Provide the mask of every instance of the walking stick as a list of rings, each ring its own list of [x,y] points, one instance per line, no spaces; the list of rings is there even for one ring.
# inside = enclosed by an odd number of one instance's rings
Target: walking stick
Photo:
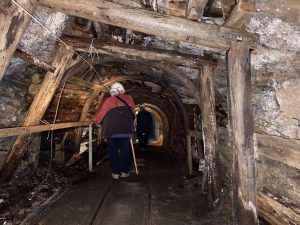
[[[132,152],[134,161],[135,169],[137,175],[138,175],[138,171],[136,161],[135,153],[133,144],[132,137],[130,140]]]

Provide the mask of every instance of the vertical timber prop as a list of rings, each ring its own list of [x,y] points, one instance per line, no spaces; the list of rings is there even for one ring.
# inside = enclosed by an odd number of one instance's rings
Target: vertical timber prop
[[[207,188],[208,202],[209,207],[212,207],[219,202],[219,186],[218,153],[218,146],[216,121],[215,104],[214,78],[213,75],[213,67],[204,65],[199,77],[200,81],[201,112],[204,148],[205,159],[206,171]]]
[[[38,125],[43,117],[64,75],[66,70],[72,61],[73,51],[72,49],[67,49],[63,46],[60,46],[57,51],[52,64],[56,68],[55,73],[47,72],[43,81],[40,89],[33,101],[28,111],[25,119],[22,126]],[[26,134],[18,136],[12,148],[8,153],[0,172],[0,185],[8,181],[12,177],[15,172],[24,153],[26,146],[26,141],[30,138],[30,134]]]
[[[256,202],[255,163],[253,141],[253,122],[251,98],[252,93],[251,88],[250,52],[249,47],[247,43],[237,42],[232,44],[231,49],[227,52],[228,82],[229,123],[231,146],[233,153],[232,181],[233,191],[233,225],[253,225],[258,224]]]
[[[85,121],[87,117],[88,111],[92,102],[99,93],[101,91],[97,90],[94,90],[93,92],[88,98],[85,103],[81,112],[80,119],[79,121]],[[81,143],[82,135],[83,131],[83,127],[77,127],[75,130],[75,141],[74,148],[76,153],[79,152]],[[100,105],[102,103],[105,93],[101,93],[99,101]],[[98,106],[97,109],[98,111]]]
[[[31,19],[27,14],[10,0],[1,0],[0,3],[0,62],[0,82],[2,79],[5,71],[10,62],[11,58],[15,51],[19,42]],[[29,0],[18,0],[16,1],[29,12],[33,12],[33,8]]]

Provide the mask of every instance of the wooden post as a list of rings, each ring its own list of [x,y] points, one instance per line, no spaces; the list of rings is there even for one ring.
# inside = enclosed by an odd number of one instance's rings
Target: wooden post
[[[199,77],[200,81],[200,89],[201,107],[202,127],[203,133],[204,151],[207,180],[207,185],[208,203],[210,207],[211,207],[219,201],[219,177],[218,164],[219,166],[218,157],[218,136],[216,123],[215,102],[214,80],[213,73],[213,68],[209,66],[204,65],[202,72]]]
[[[188,175],[191,176],[193,172],[192,169],[192,154],[191,141],[191,137],[188,133],[186,136],[187,155],[187,159],[188,169]]]
[[[51,101],[54,94],[57,89],[64,74],[66,69],[72,61],[73,52],[71,49],[67,49],[62,45],[57,51],[52,64],[56,69],[54,73],[48,72],[47,73],[42,83],[39,91],[31,105],[27,113],[26,117],[22,126],[38,125],[43,117]],[[25,135],[18,136],[12,148],[8,153],[1,170],[0,177],[0,184],[1,184],[9,180],[13,175],[18,166],[21,159],[25,150],[26,143],[30,135],[27,134]]]
[[[240,42],[237,42],[232,44],[231,48],[227,54],[228,72],[228,88],[229,118],[229,125],[231,142],[233,154],[233,165],[232,169],[233,189],[233,207],[234,225],[253,225],[258,224],[256,204],[255,164],[253,141],[253,123],[251,99],[252,94],[251,87],[250,53],[248,45]]]
[[[89,171],[92,172],[92,164],[93,160],[92,155],[93,157],[92,142],[92,124],[90,124],[89,127]]]
[[[2,79],[5,71],[10,62],[12,56],[17,47],[18,44],[31,19],[27,14],[10,0],[1,0],[0,3],[0,62],[0,82]],[[18,3],[24,7],[27,11],[32,12],[33,10],[31,5],[30,0],[17,0]]]
[[[85,103],[81,112],[80,119],[79,121],[85,121],[88,113],[89,108],[91,104],[94,99],[99,93],[101,91],[97,90],[94,90],[94,91],[88,98]],[[79,127],[75,129],[75,142],[74,146],[75,152],[79,152],[81,141],[82,137],[83,127]],[[99,103],[100,101],[101,103],[104,97],[105,93],[102,93],[100,97]]]
[[[41,135],[40,133],[36,133],[31,136],[31,140],[29,154],[29,164],[32,165],[33,168],[36,169],[38,168],[38,162],[40,150],[41,140]]]

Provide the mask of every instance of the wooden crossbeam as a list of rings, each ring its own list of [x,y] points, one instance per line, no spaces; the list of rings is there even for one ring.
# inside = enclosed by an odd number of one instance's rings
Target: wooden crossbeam
[[[66,36],[64,36],[63,39],[67,44],[71,46],[77,51],[103,54],[111,56],[115,58],[120,58],[133,61],[140,59],[151,61],[160,62],[165,62],[177,65],[180,65],[192,68],[199,68],[200,65],[205,65],[207,64],[212,65],[216,65],[216,61],[211,58],[199,56],[192,56],[172,51],[156,49],[152,49],[139,47],[135,47],[122,44],[114,42],[105,42],[102,40],[93,40],[93,43],[90,39]],[[90,49],[92,43],[93,51]]]
[[[91,121],[84,121],[82,122],[73,122],[54,124],[41,125],[29,126],[16,127],[10,128],[6,128],[0,129],[0,138],[14,136],[28,134],[46,131],[51,130],[63,129],[68,128],[74,127],[89,126],[90,123],[91,125]]]
[[[11,60],[11,58],[19,43],[19,42],[31,19],[31,18],[18,7],[10,0],[1,0],[0,3],[0,62],[0,82],[2,79],[5,71]],[[31,5],[30,0],[17,0],[17,2],[21,4],[28,12],[34,11]]]
[[[129,29],[174,40],[181,41],[212,48],[218,50],[229,50],[232,41],[241,40],[248,42],[251,46],[255,46],[257,43],[257,36],[253,34],[215,25],[200,23],[181,18],[164,15],[154,12],[122,5],[102,0],[33,0],[32,2],[37,6],[42,6],[63,12],[67,14],[84,18],[99,22]]]
[[[19,58],[25,61],[33,64],[40,68],[42,68],[53,73],[55,71],[55,67],[52,66],[34,57],[23,51],[17,49],[15,52],[14,57]]]

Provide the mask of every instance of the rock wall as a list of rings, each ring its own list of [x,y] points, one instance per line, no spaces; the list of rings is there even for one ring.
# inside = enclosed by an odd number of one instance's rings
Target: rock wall
[[[0,88],[0,128],[9,127],[14,127],[20,125],[23,119],[26,112],[27,106],[23,96],[27,93],[23,89],[15,86],[11,83],[7,81],[2,81]],[[6,153],[11,147],[16,137],[10,137],[8,138],[0,138],[0,167],[2,164]]]

